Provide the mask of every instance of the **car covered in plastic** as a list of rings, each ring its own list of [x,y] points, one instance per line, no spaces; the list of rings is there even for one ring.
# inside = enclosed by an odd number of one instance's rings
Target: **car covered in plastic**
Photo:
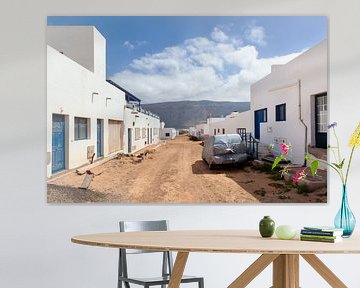
[[[238,165],[247,161],[248,157],[246,146],[239,134],[218,134],[220,135],[209,136],[205,141],[202,153],[202,159],[208,164],[210,169],[213,169],[216,165],[233,164]]]

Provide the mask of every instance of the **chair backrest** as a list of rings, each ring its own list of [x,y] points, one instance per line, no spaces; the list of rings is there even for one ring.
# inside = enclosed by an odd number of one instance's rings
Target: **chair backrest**
[[[166,220],[156,220],[154,221],[121,221],[119,222],[120,226],[120,231],[123,232],[147,231],[167,231],[168,229],[168,221]]]
[[[157,220],[155,221],[121,221],[119,222],[120,228],[120,232],[131,232],[150,231],[167,231],[168,229],[168,221],[166,220]],[[155,253],[160,251],[141,250],[131,249],[130,249],[126,249],[126,254],[130,254],[151,253]]]
[[[173,261],[171,253],[168,251],[164,252],[160,251],[140,250],[132,249],[119,249],[119,275],[123,276],[128,277],[127,268],[127,259],[126,255],[129,254],[152,253],[159,253],[159,252],[163,253],[162,274],[164,276],[172,273]],[[167,231],[169,227],[167,220],[159,220],[155,221],[119,221],[120,228],[120,232],[129,232],[152,231]]]

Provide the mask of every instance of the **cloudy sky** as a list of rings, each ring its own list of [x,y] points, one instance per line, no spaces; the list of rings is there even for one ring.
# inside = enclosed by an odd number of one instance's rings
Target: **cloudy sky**
[[[82,17],[57,17],[48,17],[48,25],[94,25],[107,40],[107,77],[142,99],[142,103],[153,103],[169,101],[192,100],[236,101],[249,101],[250,93],[250,85],[270,73],[271,65],[286,63],[327,37],[327,18],[319,16],[263,17],[166,17],[156,16]]]

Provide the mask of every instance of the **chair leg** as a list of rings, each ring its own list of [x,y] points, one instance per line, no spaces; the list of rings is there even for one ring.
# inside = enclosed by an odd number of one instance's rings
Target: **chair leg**
[[[198,287],[200,288],[204,288],[204,279],[200,279],[198,283]]]

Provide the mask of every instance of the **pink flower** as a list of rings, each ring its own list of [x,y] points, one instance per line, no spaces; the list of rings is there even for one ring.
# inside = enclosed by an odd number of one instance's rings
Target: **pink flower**
[[[282,150],[284,155],[288,155],[289,151],[289,146],[287,144],[283,143],[281,143],[280,146],[281,150]]]
[[[293,178],[293,182],[295,183],[299,183],[300,181],[301,180],[305,178],[306,176],[305,169],[300,169],[302,170],[297,170],[295,176]]]

